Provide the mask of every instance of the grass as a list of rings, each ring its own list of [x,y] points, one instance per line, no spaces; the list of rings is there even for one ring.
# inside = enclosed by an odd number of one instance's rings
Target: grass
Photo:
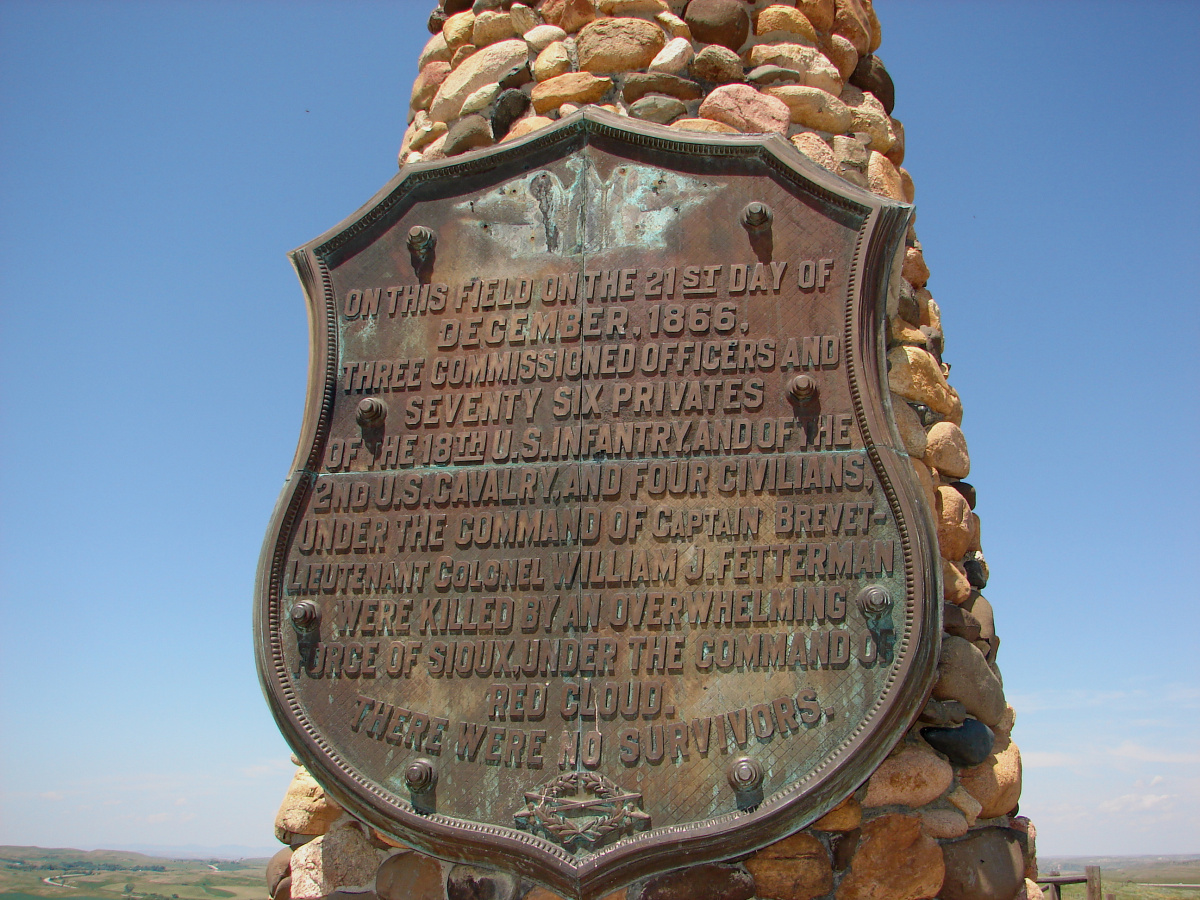
[[[0,847],[0,900],[266,900],[265,873],[267,859],[233,861],[215,860],[173,860],[112,851],[85,851],[20,847]],[[48,884],[47,878],[59,883]]]

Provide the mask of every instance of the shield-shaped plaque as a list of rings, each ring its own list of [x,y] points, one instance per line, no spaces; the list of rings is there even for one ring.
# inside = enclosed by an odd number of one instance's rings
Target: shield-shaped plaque
[[[380,831],[438,857],[513,869],[569,897],[591,898],[656,871],[748,853],[810,823],[859,786],[911,724],[931,685],[938,650],[940,591],[932,525],[888,409],[882,330],[887,281],[911,211],[819,170],[779,136],[689,134],[587,109],[522,139],[454,159],[406,167],[356,214],[291,255],[308,297],[312,342],[308,400],[299,449],[266,538],[259,575],[256,632],[260,673],[274,716],[299,756],[336,800]]]

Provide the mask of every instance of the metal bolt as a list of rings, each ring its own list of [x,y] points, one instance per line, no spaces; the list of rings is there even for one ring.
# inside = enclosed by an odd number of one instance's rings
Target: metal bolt
[[[805,374],[794,376],[789,385],[789,395],[795,402],[805,402],[815,398],[820,392],[816,381],[812,376]]]
[[[309,631],[318,624],[320,617],[319,607],[313,600],[304,600],[297,603],[291,608],[290,617],[294,627],[301,631]]]
[[[739,757],[732,762],[728,768],[727,777],[730,785],[737,792],[741,793],[755,791],[762,787],[764,776],[764,770],[759,762],[749,757]]]
[[[865,618],[873,618],[878,617],[887,612],[892,607],[892,600],[887,590],[880,585],[871,585],[861,590],[856,597],[856,604]]]
[[[748,204],[742,212],[742,221],[745,226],[752,229],[759,229],[769,225],[772,218],[771,210],[766,204],[759,201],[755,201]]]
[[[421,226],[414,226],[409,231],[407,239],[407,246],[411,253],[423,260],[433,251],[437,241],[436,233],[427,227]]]
[[[364,428],[372,427],[382,424],[386,418],[388,410],[386,404],[380,398],[368,397],[359,402],[357,409],[356,418],[357,423]]]
[[[427,793],[435,787],[438,777],[434,762],[426,758],[419,758],[409,764],[404,771],[404,780],[407,787],[412,793],[417,794]]]

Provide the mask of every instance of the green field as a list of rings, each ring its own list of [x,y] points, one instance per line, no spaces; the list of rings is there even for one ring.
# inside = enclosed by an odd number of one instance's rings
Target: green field
[[[172,860],[114,851],[85,851],[28,847],[0,847],[0,900],[180,900],[266,900],[265,859],[238,860]]]
[[[1091,858],[1071,857],[1067,858],[1044,858],[1039,860],[1039,874],[1046,875],[1056,871],[1064,875],[1083,874],[1086,865],[1097,865],[1101,867],[1102,892],[1106,896],[1112,894],[1118,900],[1195,900],[1200,897],[1200,887],[1158,887],[1149,885],[1180,884],[1200,885],[1200,857],[1101,857]],[[1067,885],[1062,888],[1062,900],[1086,900],[1086,889],[1084,885]]]

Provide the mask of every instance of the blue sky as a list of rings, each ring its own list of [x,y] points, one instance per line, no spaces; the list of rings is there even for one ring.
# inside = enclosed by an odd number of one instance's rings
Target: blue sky
[[[0,507],[0,843],[87,847],[196,844],[271,847],[271,820],[293,769],[257,686],[251,650],[250,603],[259,544],[299,433],[308,349],[303,298],[284,253],[342,220],[392,175],[429,3],[15,2],[0,2],[0,301],[3,305]],[[1200,292],[1196,289],[1200,64],[1188,49],[1200,35],[1200,4],[890,2],[880,3],[884,59],[895,80],[932,292],[943,308],[951,379],[962,395],[999,632],[1000,660],[1027,767],[1021,809],[1036,821],[1042,854],[1200,853],[1200,654],[1196,650],[1196,539]]]

